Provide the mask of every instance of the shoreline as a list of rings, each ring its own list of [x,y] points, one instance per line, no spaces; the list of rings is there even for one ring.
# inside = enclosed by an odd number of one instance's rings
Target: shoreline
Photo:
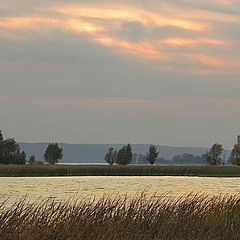
[[[113,165],[100,165],[96,164],[68,165],[59,164],[55,165],[0,165],[0,177],[34,177],[73,176],[174,176],[205,177],[240,177],[240,166],[220,166],[196,165],[198,166],[188,165],[156,165],[152,166],[148,165],[129,165],[125,166]]]

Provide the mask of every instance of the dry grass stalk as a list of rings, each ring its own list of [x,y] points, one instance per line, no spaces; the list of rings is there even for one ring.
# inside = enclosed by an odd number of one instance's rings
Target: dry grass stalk
[[[164,195],[152,197],[143,194],[135,198],[121,197],[104,197],[99,200],[94,199],[88,200],[84,199],[80,199],[58,202],[51,200],[46,200],[40,203],[29,203],[27,199],[23,199],[9,206],[5,201],[0,204],[0,240],[80,240],[84,239],[103,240],[137,240],[141,239],[152,240],[181,240],[186,239],[207,240],[240,239],[240,195],[210,196],[202,194],[191,194],[173,199],[171,199]]]

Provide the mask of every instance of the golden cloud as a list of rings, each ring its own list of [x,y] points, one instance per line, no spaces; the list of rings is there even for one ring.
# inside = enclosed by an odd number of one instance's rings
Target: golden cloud
[[[38,29],[41,27],[48,26],[52,26],[57,27],[55,26],[60,26],[62,21],[59,19],[52,18],[46,17],[39,17],[37,16],[33,17],[29,17],[25,16],[27,17],[12,17],[0,18],[0,28],[3,29],[11,30],[12,29],[20,29],[25,30],[34,29]]]
[[[169,56],[160,53],[160,51],[150,42],[145,41],[143,42],[135,43],[115,38],[104,36],[105,37],[100,37],[95,39],[96,41],[105,46],[109,47],[113,47],[118,48],[120,52],[123,50],[129,53],[143,58],[159,60],[166,60],[170,58]]]
[[[67,28],[72,31],[78,33],[85,33],[83,32],[90,33],[102,32],[104,31],[104,27],[100,26],[101,25],[94,24],[90,22],[80,20],[76,19],[71,19],[67,21],[64,24],[66,27]]]
[[[176,47],[192,47],[202,45],[208,45],[223,46],[227,44],[225,41],[218,39],[209,39],[211,38],[201,39],[202,38],[198,39],[184,38],[175,37],[177,38],[167,38],[161,41],[160,42],[169,46]]]
[[[187,56],[189,57],[188,58],[193,61],[198,62],[204,65],[207,65],[216,67],[220,67],[224,66],[225,63],[223,59],[218,58],[214,56],[207,55],[201,54],[194,54],[196,55],[191,54]]]
[[[205,25],[198,22],[193,21],[189,20],[175,18],[173,17],[169,18],[163,14],[156,12],[151,12],[142,10],[142,9],[122,7],[120,6],[113,8],[107,7],[103,8],[101,7],[97,7],[91,8],[87,7],[71,6],[65,5],[63,6],[55,7],[54,10],[62,14],[66,15],[70,17],[81,18],[89,18],[98,20],[102,20],[106,21],[107,20],[129,22],[138,22],[146,26],[160,26],[158,27],[171,26],[176,27],[181,29],[185,29],[195,31],[202,31],[207,28]]]
[[[156,69],[165,69],[168,71],[174,71],[174,66],[185,61],[187,70],[191,70],[192,66],[187,64],[191,62],[199,65],[199,69],[194,68],[192,72],[203,72],[204,66],[212,68],[205,71],[206,73],[215,72],[233,69],[234,63],[237,59],[233,59],[224,52],[221,57],[221,48],[230,47],[231,43],[213,36],[212,30],[213,26],[212,21],[218,21],[221,16],[221,21],[234,22],[240,18],[228,14],[211,12],[207,16],[206,11],[193,9],[187,11],[170,5],[153,11],[131,6],[111,4],[105,5],[104,4],[92,5],[87,4],[81,5],[64,4],[48,8],[51,14],[45,16],[40,14],[36,16],[4,17],[0,18],[0,35],[11,39],[16,30],[21,31],[37,31],[42,32],[42,30],[56,28],[69,34],[86,34],[92,42],[112,49],[120,54],[129,54],[138,58],[156,61],[159,65]],[[124,27],[124,23],[134,22],[141,24],[144,29],[149,31],[140,40],[129,40],[121,31]],[[166,29],[164,33],[167,36],[158,37],[158,35],[154,35],[154,31],[160,31],[165,27],[173,27],[186,33],[186,37],[176,36],[168,36]],[[217,52],[211,51],[211,56],[208,52],[209,48],[217,49]],[[176,48],[182,48],[181,51],[175,51]],[[114,33],[119,30],[119,35]],[[164,62],[164,66],[160,65]],[[188,38],[188,31],[190,33]],[[186,50],[185,48],[191,48]]]

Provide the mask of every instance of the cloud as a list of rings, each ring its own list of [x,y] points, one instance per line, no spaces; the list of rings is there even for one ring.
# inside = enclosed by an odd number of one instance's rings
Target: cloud
[[[100,37],[96,39],[96,41],[105,46],[110,47],[114,47],[120,52],[124,51],[131,54],[141,58],[156,60],[160,61],[161,60],[166,60],[170,58],[169,56],[162,54],[156,46],[150,42],[140,42],[136,43],[123,40],[114,38],[106,37]]]
[[[184,19],[180,19],[173,17],[168,17],[166,13],[148,11],[140,9],[123,6],[118,6],[116,9],[116,6],[111,7],[97,7],[91,8],[87,7],[73,6],[64,5],[54,8],[57,12],[67,16],[78,18],[88,18],[95,19],[99,21],[103,20],[105,21],[110,20],[118,22],[116,24],[120,22],[138,22],[148,27],[154,25],[162,27],[167,26],[171,26],[176,27],[181,29],[185,29],[195,31],[202,31],[207,27],[202,24],[198,22],[191,20]]]
[[[224,60],[217,58],[213,56],[198,54],[200,55],[190,55],[188,56],[190,60],[196,61],[200,63],[205,65],[219,67],[223,67],[225,63],[224,64]]]
[[[201,0],[197,1],[187,0],[121,0],[109,1],[89,0],[15,1],[1,0],[0,9],[0,99],[1,125],[3,129],[12,131],[10,135],[23,139],[44,141],[51,135],[58,140],[80,142],[129,142],[147,142],[182,145],[207,145],[216,139],[231,146],[232,142],[231,136],[227,141],[225,136],[235,135],[239,128],[239,112],[237,111],[239,103],[240,45],[240,0]]]
[[[110,49],[115,53],[132,57],[144,59],[147,61],[155,61],[154,68],[158,62],[158,69],[169,71],[198,72],[197,68],[203,73],[212,72],[222,74],[222,72],[229,73],[237,70],[236,64],[231,63],[239,61],[239,56],[236,55],[236,49],[240,49],[240,45],[236,38],[237,31],[239,27],[239,16],[237,10],[233,11],[239,4],[235,1],[223,1],[210,3],[208,8],[205,7],[206,1],[202,0],[196,4],[189,1],[171,1],[154,2],[147,7],[141,2],[134,1],[130,2],[126,1],[121,1],[101,3],[97,1],[83,2],[72,1],[66,4],[62,1],[54,1],[50,4],[45,1],[35,4],[28,5],[24,0],[20,7],[22,15],[13,10],[13,5],[4,1],[2,7],[4,11],[4,16],[0,17],[0,36],[11,41],[24,41],[24,38],[31,38],[31,31],[43,37],[49,36],[53,33],[59,33],[66,34],[69,43],[79,35],[79,39],[86,36],[91,44],[97,44]],[[236,31],[233,30],[229,31],[233,25]],[[204,71],[202,69],[206,66],[209,68]],[[7,11],[9,11],[9,16],[5,16]],[[224,7],[228,8],[224,12]],[[229,34],[225,34],[227,30]],[[184,60],[186,64],[182,64]]]
[[[176,47],[192,47],[200,45],[209,45],[218,46],[222,46],[226,45],[226,42],[222,40],[216,39],[207,39],[209,38],[204,39],[200,39],[182,38],[179,37],[175,38],[167,38],[162,40],[161,42],[169,46]]]

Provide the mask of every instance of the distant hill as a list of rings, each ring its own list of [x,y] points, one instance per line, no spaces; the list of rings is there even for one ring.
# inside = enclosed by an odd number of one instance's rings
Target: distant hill
[[[60,143],[59,146],[63,147],[64,153],[64,158],[59,162],[64,163],[104,163],[104,157],[109,147],[113,147],[117,149],[121,148],[124,144],[70,144]],[[159,157],[163,157],[166,159],[171,159],[175,155],[186,153],[196,155],[200,155],[204,153],[208,150],[207,148],[197,147],[177,147],[157,145],[159,152],[160,152]],[[28,159],[31,155],[35,155],[37,160],[43,160],[43,155],[46,148],[48,144],[46,143],[19,143],[21,149],[27,153]],[[149,145],[145,144],[132,144],[133,153],[146,154]],[[229,151],[226,151],[226,158],[228,154],[229,156]]]

